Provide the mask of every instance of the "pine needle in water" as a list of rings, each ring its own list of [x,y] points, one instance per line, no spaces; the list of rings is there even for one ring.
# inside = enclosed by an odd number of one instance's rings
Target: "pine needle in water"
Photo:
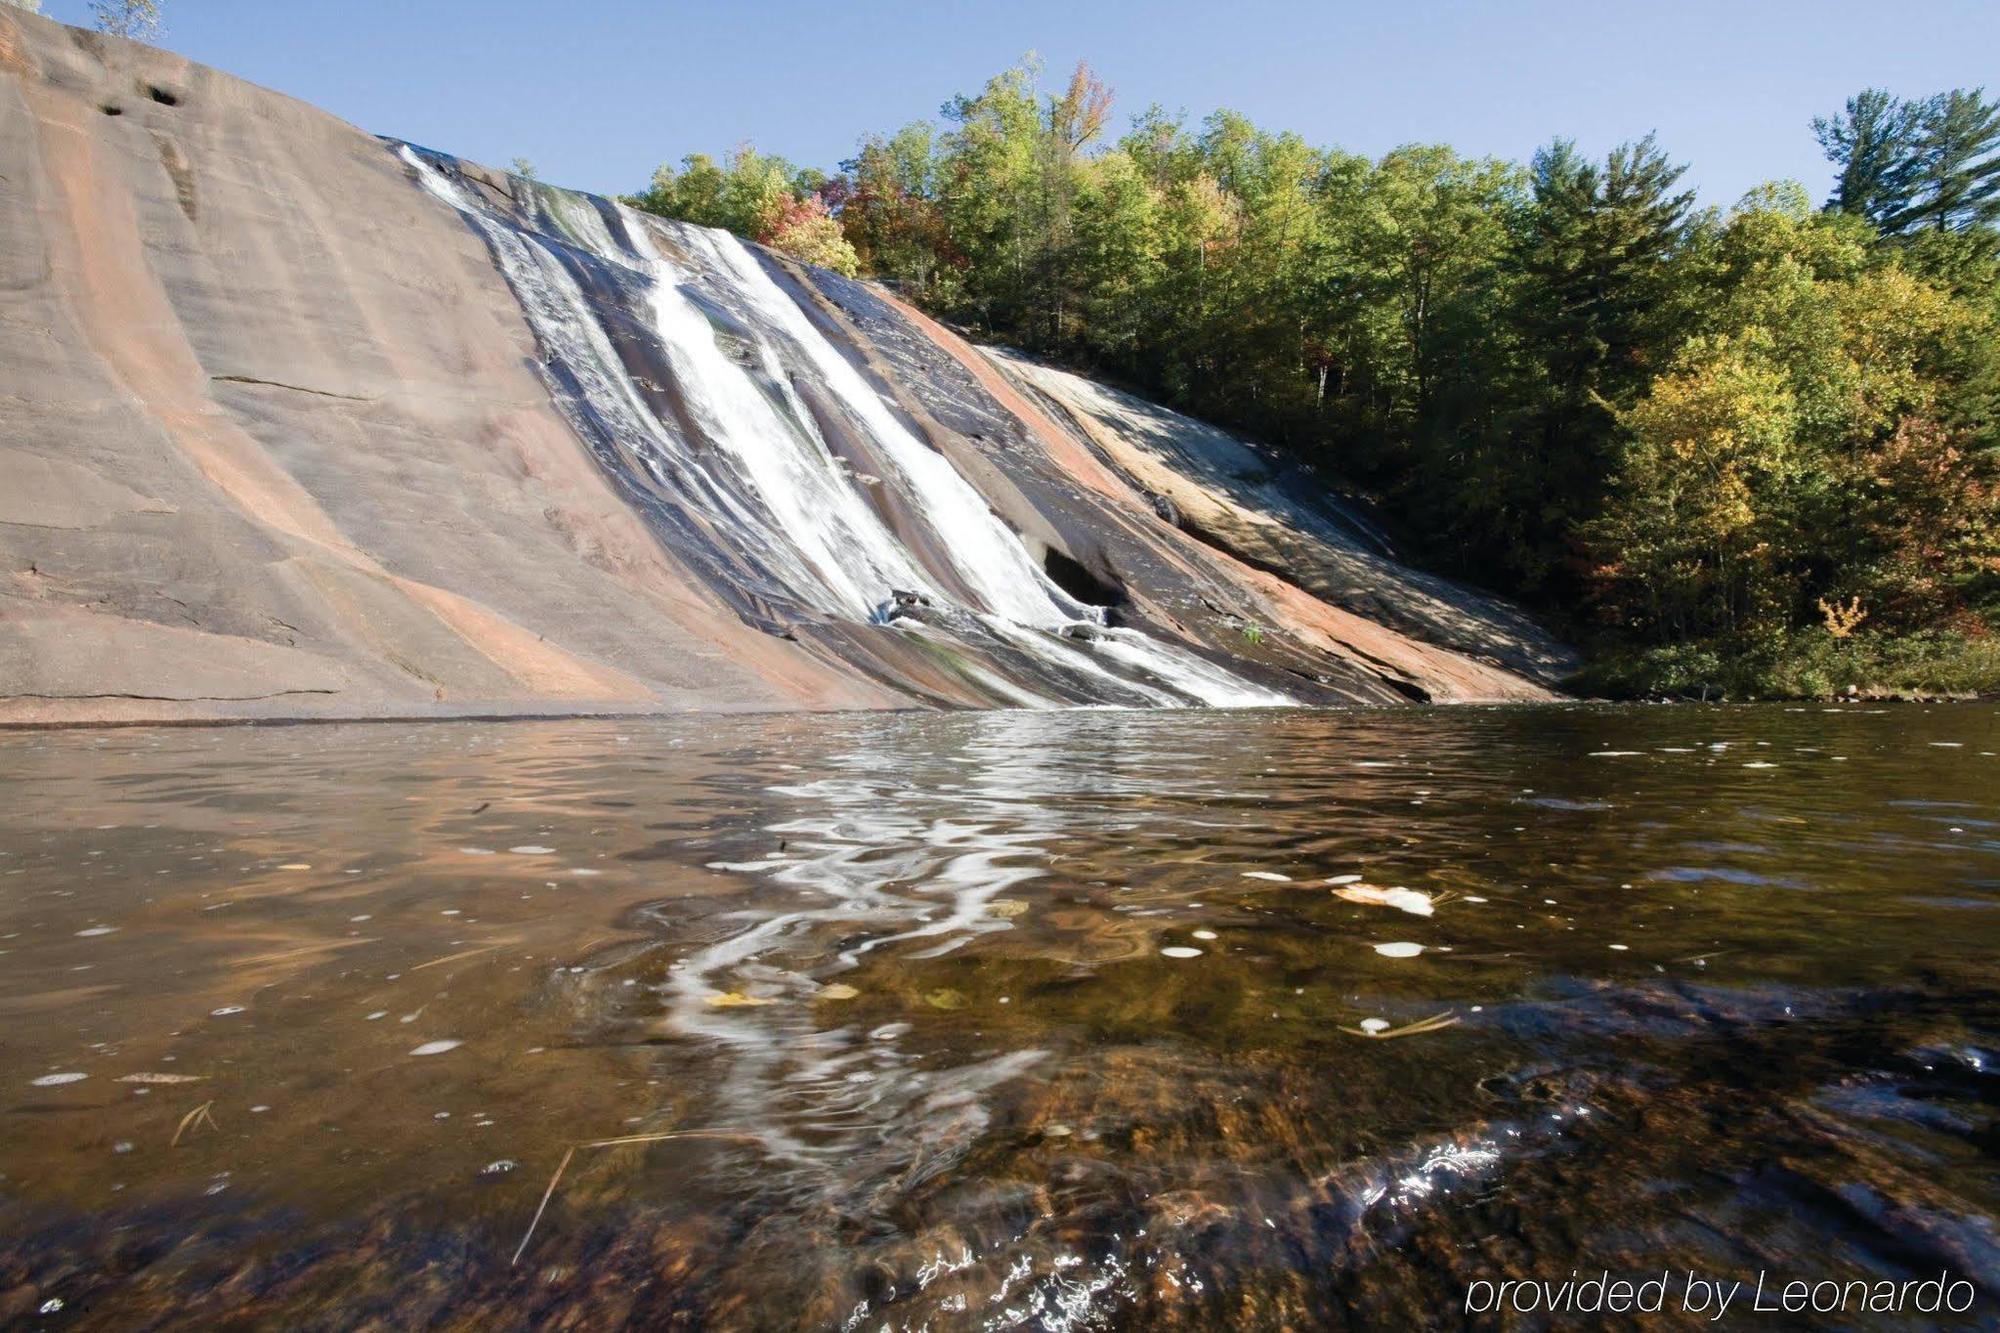
[[[189,1112],[181,1119],[170,1143],[170,1148],[178,1145],[184,1135],[204,1123],[219,1131],[219,1125],[212,1115],[213,1100],[200,1105]]]
[[[460,952],[413,966],[407,970],[413,972],[454,962],[489,952],[500,947],[497,943]]]
[[[510,1262],[510,1266],[518,1265],[528,1246],[569,1164],[579,1149],[593,1149],[649,1143],[678,1139],[706,1138],[757,1142],[757,1135],[730,1131],[688,1130],[632,1135],[575,1143],[568,1148],[551,1178],[527,1229]]]
[[[1383,1040],[1420,1034],[1435,1031],[1457,1024],[1460,1020],[1455,1011],[1448,1010],[1429,1018],[1417,1021],[1402,1027],[1373,1032],[1361,1028],[1342,1025],[1339,1030],[1349,1034],[1374,1040]]]

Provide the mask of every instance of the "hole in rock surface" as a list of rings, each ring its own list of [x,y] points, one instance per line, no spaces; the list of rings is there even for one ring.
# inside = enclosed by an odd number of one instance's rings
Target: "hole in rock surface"
[[[1102,607],[1117,606],[1126,600],[1123,590],[1099,579],[1083,565],[1057,549],[1050,547],[1045,550],[1042,563],[1045,572],[1057,586],[1074,598],[1086,604]]]

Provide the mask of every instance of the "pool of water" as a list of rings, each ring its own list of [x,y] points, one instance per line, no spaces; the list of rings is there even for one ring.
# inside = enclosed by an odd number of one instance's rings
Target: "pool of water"
[[[1459,1323],[1489,1282],[1668,1276],[1672,1310],[1689,1275],[1755,1282],[1965,1280],[1987,1322],[2000,1303],[2000,710],[1969,706],[1569,707],[1352,712],[879,715],[7,733],[0,748],[0,1322],[55,1326],[609,1326],[632,1321],[726,1328],[1299,1327]]]

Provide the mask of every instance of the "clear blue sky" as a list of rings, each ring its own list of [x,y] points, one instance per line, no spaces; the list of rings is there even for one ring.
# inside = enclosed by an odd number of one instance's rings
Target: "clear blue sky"
[[[1911,96],[1958,86],[2000,87],[2000,4],[1990,0],[1732,0],[1409,3],[1051,0],[710,3],[677,0],[165,0],[167,47],[321,106],[362,126],[496,165],[523,155],[551,182],[605,192],[640,189],[656,163],[698,150],[720,155],[741,139],[801,162],[833,168],[863,132],[935,115],[938,106],[1033,49],[1055,78],[1086,57],[1118,94],[1118,125],[1153,101],[1200,116],[1224,106],[1323,144],[1374,154],[1408,141],[1447,141],[1465,152],[1521,158],[1558,133],[1595,153],[1656,128],[1706,202],[1727,204],[1760,180],[1793,176],[1821,195],[1828,177],[1808,122],[1871,83]],[[86,23],[86,0],[45,0],[45,13]]]

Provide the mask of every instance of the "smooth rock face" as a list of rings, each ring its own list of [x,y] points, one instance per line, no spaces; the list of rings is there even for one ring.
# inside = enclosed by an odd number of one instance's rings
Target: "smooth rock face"
[[[1000,348],[985,351],[1023,389],[1036,395],[1092,445],[1115,471],[1152,497],[1163,518],[1259,568],[1283,570],[1286,578],[1317,597],[1414,637],[1493,660],[1523,675],[1553,683],[1581,665],[1574,654],[1517,607],[1396,561],[1390,542],[1359,507],[1345,502],[1320,477],[1287,464],[1233,435],[1115,389]]]
[[[1518,613],[1403,569],[1307,501],[1244,485],[1200,452],[1155,448],[1142,403],[1098,411],[1089,382],[982,354],[869,285],[802,268],[730,239],[374,138],[314,109],[159,51],[0,10],[0,723],[922,706],[1342,702],[1543,697],[1563,654]]]

